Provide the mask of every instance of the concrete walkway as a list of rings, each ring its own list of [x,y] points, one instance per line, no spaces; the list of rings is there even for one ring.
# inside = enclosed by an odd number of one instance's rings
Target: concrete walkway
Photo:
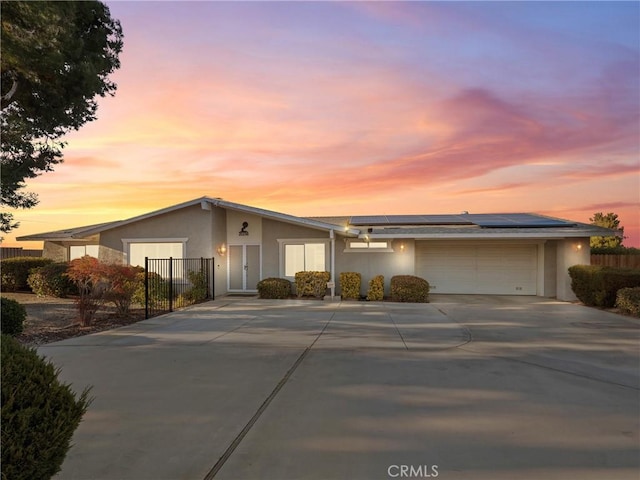
[[[270,301],[228,297],[126,327],[44,346],[38,349],[62,368],[62,377],[77,389],[93,384],[94,401],[74,437],[74,444],[57,479],[336,479],[409,478],[478,479],[580,478],[637,479],[639,460],[640,324],[632,319],[576,305],[531,297],[484,297],[434,296],[430,305],[316,301]]]

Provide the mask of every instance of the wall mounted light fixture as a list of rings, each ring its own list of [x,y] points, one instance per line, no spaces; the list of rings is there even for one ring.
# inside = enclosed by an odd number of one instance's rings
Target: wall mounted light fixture
[[[405,250],[405,246],[403,242],[401,245],[400,243],[400,252],[403,253],[404,253]]]
[[[223,243],[219,246],[218,246],[216,250],[217,252],[220,256],[225,256],[227,249],[225,243]]]
[[[581,243],[577,243],[575,244],[574,245],[574,250],[578,252],[582,250],[583,246]]]

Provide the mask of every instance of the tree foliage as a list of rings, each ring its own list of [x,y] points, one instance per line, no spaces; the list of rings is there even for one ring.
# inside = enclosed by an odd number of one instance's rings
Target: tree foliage
[[[605,215],[601,212],[597,212],[589,221],[594,225],[614,230],[620,231],[621,236],[605,236],[591,237],[590,242],[591,248],[609,248],[621,246],[623,238],[624,228],[620,226],[620,221],[617,214],[610,212]]]
[[[119,55],[122,49],[122,31],[119,21],[111,18],[109,8],[99,1],[38,1],[10,1],[1,3],[1,125],[2,131],[1,148],[1,205],[13,208],[31,208],[38,203],[36,194],[21,191],[25,186],[25,180],[49,171],[63,160],[62,150],[66,144],[61,139],[66,132],[79,129],[83,124],[96,119],[97,96],[115,95],[116,84],[109,80],[108,76],[120,66]],[[0,230],[6,233],[17,226],[10,213],[5,212],[1,214]]]

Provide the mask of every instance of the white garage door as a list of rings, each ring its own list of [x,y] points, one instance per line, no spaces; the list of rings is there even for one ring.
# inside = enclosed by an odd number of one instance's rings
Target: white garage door
[[[431,242],[416,242],[416,274],[430,282],[432,293],[486,294],[536,295],[537,271],[537,245],[478,245]]]

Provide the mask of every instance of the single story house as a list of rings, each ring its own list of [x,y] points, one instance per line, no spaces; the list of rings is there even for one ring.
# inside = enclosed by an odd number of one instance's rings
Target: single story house
[[[231,202],[218,198],[203,197],[124,220],[19,237],[18,241],[44,241],[43,256],[62,262],[90,254],[108,262],[144,265],[144,258],[214,258],[214,295],[255,291],[258,280],[270,277],[293,279],[296,272],[325,270],[331,273],[336,295],[340,293],[339,274],[348,270],[362,274],[362,294],[366,294],[369,279],[384,274],[387,294],[391,277],[400,274],[418,275],[429,281],[433,293],[468,294],[533,295],[574,301],[567,269],[574,264],[590,264],[589,236],[615,236],[618,232],[592,225],[527,213],[509,214],[407,215],[384,215],[332,217],[300,217]]]

